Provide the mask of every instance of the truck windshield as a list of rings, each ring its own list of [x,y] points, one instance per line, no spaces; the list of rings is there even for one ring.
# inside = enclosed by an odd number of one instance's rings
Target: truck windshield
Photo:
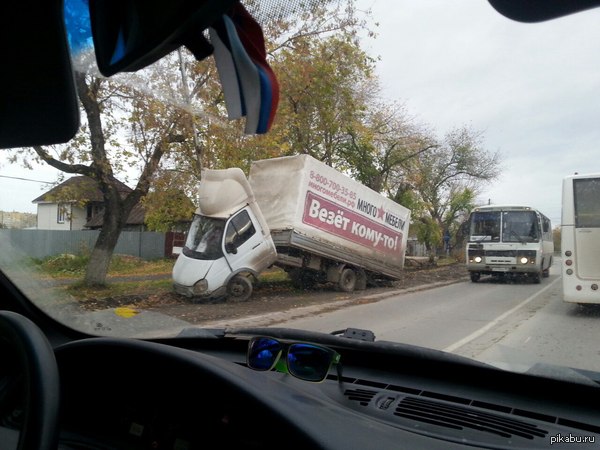
[[[223,240],[223,233],[225,226],[225,220],[206,217],[205,216],[195,215],[189,231],[183,251],[186,256],[197,259],[204,259],[208,260],[217,259],[223,256],[222,244]]]
[[[502,242],[531,242],[538,241],[540,236],[538,224],[537,215],[532,211],[503,211],[502,226]]]

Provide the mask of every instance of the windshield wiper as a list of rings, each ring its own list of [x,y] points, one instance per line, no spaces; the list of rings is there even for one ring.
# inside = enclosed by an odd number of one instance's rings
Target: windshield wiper
[[[528,243],[527,242],[523,237],[515,232],[516,231],[510,230],[509,233],[509,235],[512,235],[516,237],[519,242],[519,243],[524,244]]]
[[[494,237],[491,235],[480,235],[482,236],[476,235],[471,235],[469,238],[469,242],[481,243],[482,242],[487,240],[488,237],[490,241],[494,241]]]

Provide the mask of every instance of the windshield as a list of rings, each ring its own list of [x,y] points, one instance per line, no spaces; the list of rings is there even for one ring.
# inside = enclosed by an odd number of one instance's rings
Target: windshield
[[[561,249],[562,179],[578,171],[600,172],[596,165],[600,128],[600,8],[533,25],[503,18],[486,0],[454,2],[443,0],[359,0],[295,2],[288,10],[284,2],[242,1],[235,13],[247,18],[248,31],[226,13],[198,32],[196,45],[175,45],[157,61],[107,76],[101,72],[93,46],[87,0],[69,0],[65,6],[81,119],[78,133],[68,143],[1,150],[0,159],[0,268],[36,305],[66,325],[93,335],[171,338],[197,330],[258,326],[332,332],[350,327],[373,332],[375,339],[432,348],[518,371],[542,362],[600,372],[597,346],[600,299],[566,303],[560,287],[568,269],[575,276],[580,268],[562,266],[568,258]],[[576,265],[594,261],[600,240],[595,233],[600,190],[581,181],[575,185],[578,248],[590,249],[590,257],[569,260]],[[572,287],[596,296],[599,279],[585,279]],[[494,205],[525,205],[529,211],[491,210]]]
[[[502,240],[505,242],[533,242],[539,240],[539,228],[537,215],[533,212],[529,211],[508,211],[502,213]]]
[[[472,214],[470,225],[470,241],[500,241],[500,233],[501,213],[497,211],[495,212],[476,212]]]
[[[197,259],[217,259],[223,255],[222,247],[223,245],[223,234],[225,226],[225,221],[221,219],[217,219],[206,217],[199,215],[195,215],[189,230],[183,251],[184,255]]]

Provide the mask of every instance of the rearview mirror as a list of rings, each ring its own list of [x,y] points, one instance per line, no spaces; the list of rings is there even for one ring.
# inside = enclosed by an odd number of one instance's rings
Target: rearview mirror
[[[580,0],[578,1],[566,0],[488,0],[491,5],[501,14],[510,19],[521,22],[532,23],[545,21],[572,14],[600,6],[600,0]]]
[[[14,2],[2,2],[0,17],[0,40],[2,44],[2,69],[0,73],[0,148],[25,147],[29,146],[64,143],[71,139],[79,127],[79,111],[63,15],[62,1],[32,0],[21,0]]]
[[[227,253],[233,254],[237,254],[237,247],[231,242],[225,244],[225,249]]]

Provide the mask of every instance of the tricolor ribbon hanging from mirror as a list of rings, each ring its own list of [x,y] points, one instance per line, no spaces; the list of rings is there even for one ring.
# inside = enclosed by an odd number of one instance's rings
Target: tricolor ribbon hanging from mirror
[[[213,54],[222,86],[229,119],[246,118],[245,134],[264,134],[270,129],[273,122],[279,99],[279,86],[275,74],[268,63],[263,33],[261,27],[245,8],[238,2],[227,14],[223,16],[209,28],[210,41],[214,48]]]

